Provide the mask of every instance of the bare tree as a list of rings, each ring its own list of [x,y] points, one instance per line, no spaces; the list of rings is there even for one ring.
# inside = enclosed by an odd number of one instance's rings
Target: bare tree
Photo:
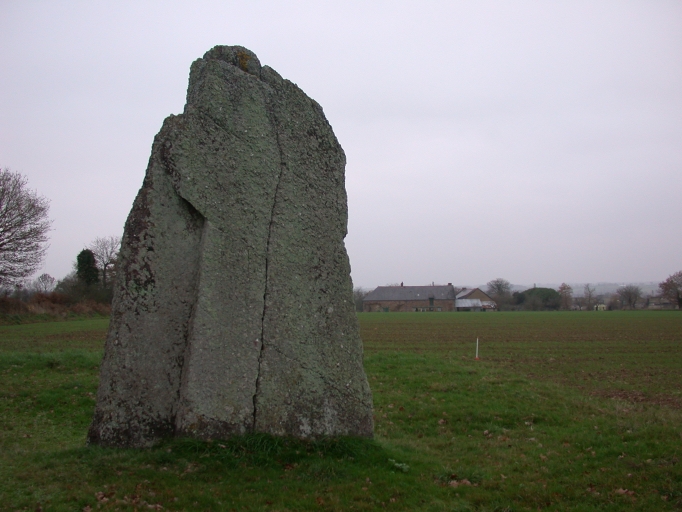
[[[510,295],[511,291],[511,286],[510,282],[506,280],[501,278],[497,278],[487,283],[487,291],[489,295],[500,296],[506,295]]]
[[[363,300],[365,296],[370,292],[360,287],[353,288],[353,294],[355,309],[358,313],[363,311]]]
[[[102,284],[105,289],[107,286],[107,273],[110,267],[116,262],[120,248],[121,238],[117,236],[109,236],[105,237],[98,237],[90,244],[89,248],[95,256],[97,263],[102,274]]]
[[[615,293],[608,297],[604,297],[605,306],[609,310],[620,310],[623,304],[619,294]]]
[[[641,288],[635,285],[628,285],[620,288],[617,293],[623,305],[628,307],[634,309],[638,300],[642,297],[642,292]]]
[[[561,309],[567,310],[571,309],[573,300],[573,290],[571,286],[563,282],[557,290],[561,298]]]
[[[52,222],[48,219],[49,205],[49,200],[28,189],[28,183],[27,178],[6,168],[0,171],[0,285],[6,285],[16,282],[34,273],[40,266],[47,248],[47,234]]]
[[[579,310],[583,311],[582,310],[586,309],[586,303],[585,298],[581,296],[578,296],[573,298],[573,302],[574,306],[577,306]]]
[[[49,293],[53,291],[55,286],[56,282],[55,278],[46,273],[42,273],[34,282],[33,285],[36,290],[40,293]]]
[[[586,283],[583,290],[583,295],[586,309],[590,310],[594,308],[595,302],[595,288],[591,287],[589,283]]]
[[[512,298],[511,291],[511,285],[509,281],[501,278],[497,278],[487,283],[487,292],[495,301],[499,310],[504,309],[507,305],[511,303]]]
[[[677,303],[678,307],[682,310],[682,270],[671,275],[664,281],[659,284],[662,294],[671,301]]]

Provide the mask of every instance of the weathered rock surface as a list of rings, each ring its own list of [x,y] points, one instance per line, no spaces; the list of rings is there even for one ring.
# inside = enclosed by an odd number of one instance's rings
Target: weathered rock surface
[[[349,262],[343,241],[347,223],[347,204],[344,182],[345,156],[319,105],[243,47],[217,46],[192,64],[184,114],[167,118],[154,141],[146,177],[125,226],[110,327],[107,338],[94,419],[89,432],[89,442],[114,446],[147,446],[164,436],[179,435],[214,438],[254,431],[305,438],[327,435],[373,435],[371,395],[362,364],[362,346],[353,305]]]

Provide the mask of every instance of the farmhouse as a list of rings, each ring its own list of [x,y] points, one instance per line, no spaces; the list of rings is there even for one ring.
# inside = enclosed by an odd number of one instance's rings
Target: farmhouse
[[[419,286],[380,286],[365,296],[363,300],[363,312],[401,312],[418,311],[422,312],[429,311],[437,312],[454,311],[456,295],[453,285],[449,283],[445,285]]]
[[[663,309],[676,309],[677,305],[672,302],[667,298],[662,296],[653,296],[648,299],[648,303],[646,307],[649,309],[654,309],[658,310]]]
[[[458,292],[450,282],[446,285],[416,286],[381,286],[366,295],[363,300],[363,312],[415,312],[481,311],[496,310],[496,304],[490,297],[478,288],[469,289],[465,288]]]
[[[456,311],[477,311],[496,310],[496,304],[491,297],[478,288],[466,289],[468,288],[463,288],[456,296],[455,305]]]

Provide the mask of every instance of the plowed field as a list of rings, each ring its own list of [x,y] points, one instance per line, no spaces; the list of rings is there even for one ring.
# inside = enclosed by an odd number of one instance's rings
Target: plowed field
[[[438,353],[451,358],[474,359],[477,337],[479,342],[480,364],[487,367],[511,369],[532,379],[549,380],[580,389],[586,393],[638,403],[649,402],[678,408],[682,406],[682,313],[678,311],[625,311],[619,312],[543,312],[475,313],[360,313],[361,334],[367,354],[389,351],[425,353]]]

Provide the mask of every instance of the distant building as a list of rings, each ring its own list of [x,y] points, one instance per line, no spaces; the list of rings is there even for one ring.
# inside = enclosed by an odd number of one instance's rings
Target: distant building
[[[454,311],[456,297],[455,290],[452,284],[446,285],[418,286],[381,286],[366,295],[363,301],[363,312],[437,312]]]
[[[455,303],[455,307],[456,311],[471,311],[478,312],[483,310],[482,300],[478,299],[456,299]]]
[[[478,288],[468,289],[464,287],[456,296],[455,305],[456,311],[478,311],[495,310],[497,306],[491,297]]]
[[[648,298],[646,307],[649,309],[654,309],[658,310],[663,309],[677,309],[677,304],[671,302],[668,298],[661,296],[653,296]]]
[[[434,312],[469,311],[483,311],[496,309],[496,303],[486,294],[477,288],[471,289],[465,289],[456,294],[452,283],[445,285],[419,286],[381,286],[366,295],[363,300],[363,312]]]

